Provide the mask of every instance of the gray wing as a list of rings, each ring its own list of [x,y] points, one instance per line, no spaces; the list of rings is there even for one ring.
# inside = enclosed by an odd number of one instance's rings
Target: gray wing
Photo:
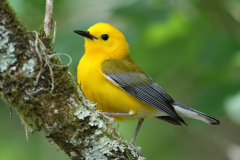
[[[129,94],[141,101],[161,111],[166,113],[185,124],[186,124],[182,118],[177,114],[173,106],[171,105],[175,102],[174,101],[156,82],[150,77],[144,73],[123,73],[110,73],[106,72],[104,73],[111,82],[118,85],[119,86],[125,91]]]

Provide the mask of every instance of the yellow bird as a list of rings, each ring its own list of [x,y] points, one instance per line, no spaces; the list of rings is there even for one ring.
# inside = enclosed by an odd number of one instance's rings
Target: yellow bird
[[[203,113],[188,107],[172,98],[149,76],[137,65],[129,55],[128,45],[123,34],[119,30],[107,23],[98,23],[90,27],[87,31],[77,30],[73,31],[85,38],[85,53],[78,64],[77,73],[78,81],[81,85],[82,90],[85,96],[92,102],[97,103],[96,109],[101,111],[117,120],[139,120],[139,122],[133,138],[130,143],[133,147],[138,132],[144,119],[144,118],[155,117],[178,126],[182,123],[186,125],[184,121],[180,116],[188,117],[200,120],[207,123],[215,125],[220,123],[219,121]],[[141,149],[136,147],[136,149]]]

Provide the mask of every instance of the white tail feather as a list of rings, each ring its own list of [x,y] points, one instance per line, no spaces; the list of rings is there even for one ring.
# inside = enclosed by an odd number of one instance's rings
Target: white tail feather
[[[182,107],[177,105],[173,105],[173,106],[177,113],[181,116],[187,117],[195,119],[200,120],[206,123],[211,124],[219,124],[219,121],[205,114],[191,108],[189,108],[186,106]],[[181,105],[183,105],[182,103]]]

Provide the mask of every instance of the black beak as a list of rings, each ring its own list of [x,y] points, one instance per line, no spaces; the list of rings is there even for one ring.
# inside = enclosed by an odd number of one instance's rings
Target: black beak
[[[97,39],[97,38],[89,33],[89,31],[75,30],[74,31],[74,32],[80,35],[90,39],[93,40],[93,39]]]

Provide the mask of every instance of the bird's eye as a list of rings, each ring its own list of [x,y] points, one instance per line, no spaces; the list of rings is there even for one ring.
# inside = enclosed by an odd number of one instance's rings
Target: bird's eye
[[[102,37],[103,40],[108,40],[109,36],[107,34],[103,34]]]

